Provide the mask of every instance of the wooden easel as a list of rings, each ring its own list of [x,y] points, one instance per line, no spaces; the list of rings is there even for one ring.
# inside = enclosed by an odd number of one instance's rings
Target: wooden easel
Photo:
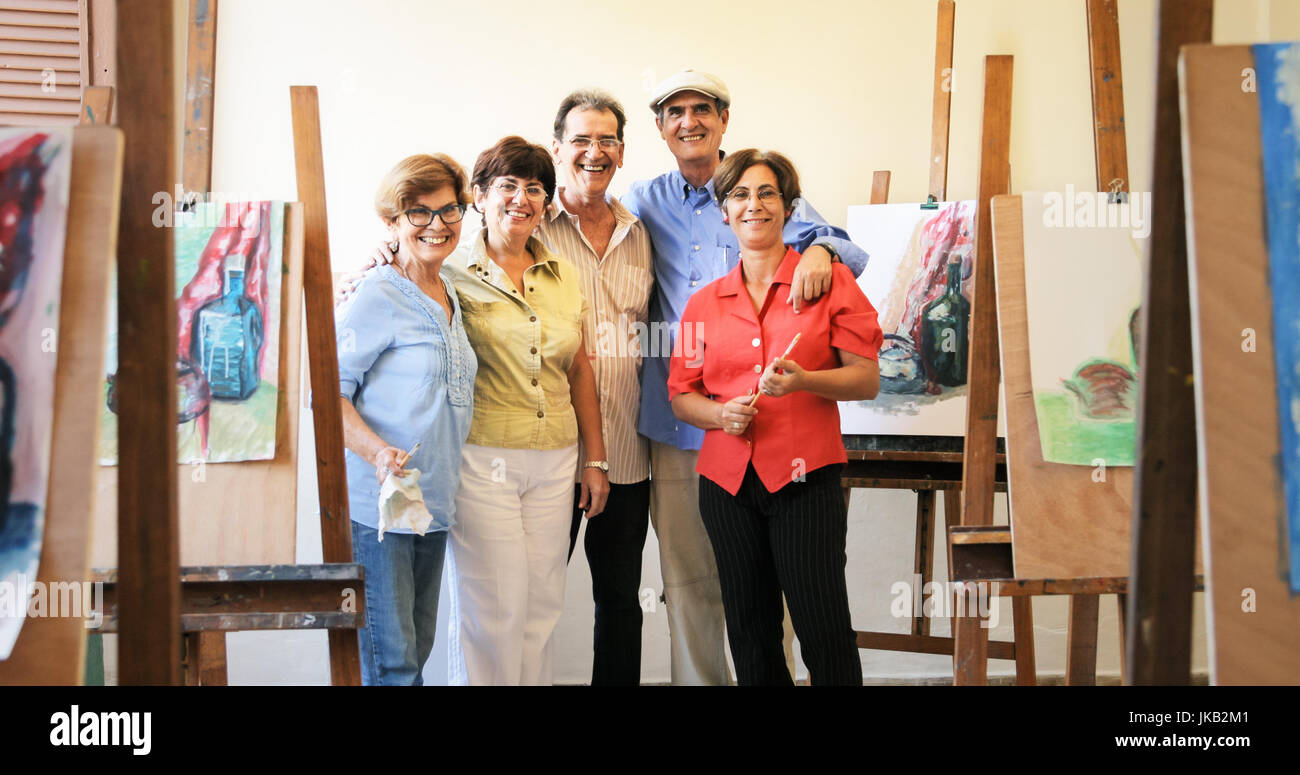
[[[853,488],[912,489],[917,495],[913,571],[924,588],[933,578],[934,566],[936,491],[944,491],[945,525],[958,525],[963,441],[961,437],[847,435],[844,440],[849,460],[842,478],[847,506]],[[955,10],[954,0],[938,0],[929,188],[936,201],[944,201],[946,190]],[[930,635],[931,619],[924,615],[924,605],[921,614],[912,617],[910,634],[857,631],[858,648],[952,655],[954,639]],[[870,204],[887,204],[891,173],[887,169],[873,172]],[[1032,660],[1032,639],[1018,653],[1016,642],[993,643],[993,658]],[[999,491],[1005,491],[1005,469],[1000,467]],[[1031,633],[1031,629],[1016,630]]]
[[[1196,419],[1204,457],[1200,466],[1201,535],[1206,576],[1211,680],[1218,685],[1300,685],[1300,652],[1295,648],[1300,629],[1300,597],[1292,595],[1278,568],[1280,553],[1277,518],[1286,516],[1278,460],[1281,456],[1274,344],[1277,340],[1270,313],[1275,300],[1270,281],[1268,240],[1261,214],[1267,209],[1262,171],[1259,93],[1243,90],[1240,74],[1257,66],[1250,47],[1194,45],[1182,49],[1180,69],[1187,205],[1189,274],[1192,279],[1191,315],[1199,351],[1195,361]],[[1254,348],[1243,348],[1243,331],[1254,331]],[[1162,679],[1134,670],[1134,683]]]
[[[45,584],[89,581],[90,522],[95,491],[93,485],[104,353],[103,346],[108,281],[115,264],[122,167],[123,140],[121,131],[107,127],[81,127],[73,130],[71,170],[59,329],[58,362],[56,369],[51,460],[56,461],[60,476],[51,479],[46,502],[46,519],[37,581]],[[0,663],[0,685],[75,685],[83,682],[87,629],[81,617],[27,618],[9,659]]]
[[[186,543],[175,553],[198,558],[203,564],[180,568],[178,559],[167,584],[175,587],[173,634],[185,633],[186,659],[185,684],[224,684],[226,680],[224,632],[265,629],[327,629],[330,641],[331,681],[338,686],[360,684],[358,645],[355,631],[364,621],[364,580],[360,566],[352,562],[342,465],[341,427],[336,400],[333,413],[315,412],[317,457],[338,459],[339,465],[320,480],[322,506],[335,502],[342,491],[343,509],[322,510],[324,565],[293,565],[297,461],[298,353],[301,289],[307,293],[309,361],[333,369],[334,388],[324,376],[314,381],[328,394],[337,394],[337,367],[334,357],[333,316],[328,286],[323,293],[303,272],[304,222],[311,222],[310,209],[290,204],[285,211],[286,251],[282,291],[280,387],[276,457],[272,460],[206,466],[201,490],[188,477],[182,486]],[[186,148],[187,180],[210,181],[211,75],[216,3],[208,3],[209,16],[199,18],[200,3],[191,3],[191,38],[200,37],[189,56],[206,60],[206,66],[190,66],[196,78],[208,77],[207,89],[187,87],[188,101],[206,100],[207,107],[195,113],[194,105],[187,104],[187,113],[198,125],[187,124],[187,141],[193,138],[199,149]],[[104,633],[121,630],[125,640],[130,631],[118,614],[128,565],[119,557],[123,573],[102,570],[96,577],[105,583]],[[258,535],[254,556],[223,544],[230,532],[256,530],[259,525],[281,530],[277,535]],[[164,343],[170,359],[175,325],[170,232],[154,228],[166,237],[168,281],[156,296],[165,299],[173,332]],[[119,8],[119,41],[128,42],[126,7]],[[175,477],[175,404],[168,433]],[[124,429],[119,471],[124,478],[129,464]],[[233,561],[271,563],[258,565],[229,565]],[[280,519],[262,519],[265,513],[281,514]],[[170,144],[170,122],[164,132]],[[328,276],[328,253],[323,272]],[[174,374],[167,391],[174,390]]]
[[[1197,465],[1191,331],[1177,64],[1180,46],[1211,41],[1213,0],[1161,0],[1157,14],[1157,70],[1153,186],[1149,256],[1145,263],[1140,362],[1142,372],[1133,521],[1132,603],[1127,613],[1127,684],[1189,684],[1191,661],[1191,617],[1194,583]]]
[[[950,531],[950,555],[955,566],[964,567],[962,579],[995,584],[999,594],[1017,596],[1030,594],[1071,595],[1067,660],[1067,684],[1095,684],[1098,594],[1117,593],[1123,613],[1129,582],[1127,574],[1099,573],[1086,563],[1062,572],[1017,572],[1021,565],[1012,566],[1011,534],[985,527],[965,526]],[[1001,328],[1012,366],[1006,375],[1009,424],[1015,423],[1024,438],[1037,438],[1037,425],[1029,380],[1023,278],[1023,250],[1020,197],[1003,196],[992,200],[996,238],[997,290],[992,303],[981,310],[978,301],[972,315],[1002,315]],[[1113,0],[1087,0],[1097,160],[1098,189],[1118,196],[1128,190],[1127,165],[1122,128],[1122,82],[1120,77],[1117,22]],[[1110,471],[1111,481],[1103,486],[1080,481],[1079,473],[1044,463],[1036,450],[1013,449],[1012,470],[1032,479],[1031,486],[1013,492],[1013,508],[1026,515],[1087,512],[1091,519],[1113,521],[1108,534],[1126,529],[1130,475],[1126,469]],[[981,641],[986,635],[969,616],[958,631],[967,671],[962,682],[985,683],[986,677]],[[998,545],[994,554],[977,557],[969,547],[977,543],[983,553]],[[1196,582],[1188,567],[1188,596]],[[1142,361],[1144,383],[1152,368]],[[1125,647],[1124,638],[1127,628],[1121,627],[1121,652]],[[976,372],[973,351],[971,373]]]

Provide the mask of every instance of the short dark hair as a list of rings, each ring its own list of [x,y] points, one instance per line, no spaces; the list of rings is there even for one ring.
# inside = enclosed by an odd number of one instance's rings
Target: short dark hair
[[[656,119],[659,124],[663,123],[665,103],[677,94],[673,94],[661,101],[655,108],[655,113]],[[729,104],[716,97],[701,93],[704,96],[710,98],[714,102],[716,110],[720,114],[729,107]]]
[[[486,190],[497,177],[509,176],[540,181],[546,190],[546,201],[548,205],[554,196],[556,185],[555,167],[549,151],[540,145],[532,144],[518,136],[507,136],[478,155],[470,183]]]
[[[794,201],[801,196],[801,192],[797,170],[789,158],[779,152],[765,151],[752,148],[728,154],[723,160],[713,176],[714,194],[719,205],[724,207],[724,201],[748,169],[759,164],[767,166],[774,173],[787,213],[793,206]]]
[[[561,103],[554,122],[554,139],[562,142],[568,114],[575,110],[609,111],[615,116],[617,124],[617,138],[621,143],[624,138],[624,128],[626,121],[625,111],[617,99],[603,91],[594,89],[580,89],[570,93]]]

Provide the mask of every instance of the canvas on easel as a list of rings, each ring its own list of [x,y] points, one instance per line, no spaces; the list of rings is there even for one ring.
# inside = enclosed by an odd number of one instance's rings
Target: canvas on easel
[[[59,338],[53,389],[53,421],[49,457],[58,473],[46,488],[46,510],[39,569],[34,579],[45,591],[46,612],[63,607],[62,616],[44,616],[26,621],[7,661],[0,661],[0,685],[27,684],[68,685],[82,682],[88,626],[94,622],[94,591],[89,572],[95,464],[95,442],[98,431],[98,399],[102,368],[106,291],[109,276],[114,273],[122,170],[123,136],[118,129],[104,127],[72,129],[70,187],[58,316]]]
[[[59,129],[0,129],[0,494],[4,499],[4,511],[0,515],[0,639],[0,661],[8,658],[24,624],[31,589],[37,577],[46,517],[46,495],[51,469],[55,374],[59,341],[60,305],[72,151],[71,130]]]

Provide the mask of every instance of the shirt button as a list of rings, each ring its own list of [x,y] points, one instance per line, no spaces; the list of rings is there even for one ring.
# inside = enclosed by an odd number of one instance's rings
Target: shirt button
[[[531,349],[530,347],[530,353],[535,355],[538,351],[536,347],[532,347]]]
[[[757,347],[761,346],[760,345],[760,339],[758,338],[754,338],[751,342],[752,346]]]
[[[695,215],[697,215],[697,216],[702,214],[702,211],[698,209],[696,210],[695,211]]]
[[[531,322],[535,322],[537,321],[537,317],[535,316],[530,316],[529,321]]]
[[[690,282],[690,286],[692,287],[696,287],[698,284],[698,282],[693,280],[693,281]]]
[[[757,364],[754,367],[754,371],[757,373],[761,373],[762,369],[761,365]]]
[[[698,251],[700,250],[700,245],[697,244],[693,246],[693,250]]]
[[[539,410],[536,415],[540,418],[544,417],[544,412]]]
[[[538,384],[538,380],[534,378],[534,379],[531,380],[531,384],[534,386],[537,386]]]
[[[529,293],[531,293],[535,291],[536,290],[532,287],[529,287],[528,290]]]

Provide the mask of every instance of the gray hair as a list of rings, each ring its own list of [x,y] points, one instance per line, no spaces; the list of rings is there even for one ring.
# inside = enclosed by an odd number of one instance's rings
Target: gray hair
[[[568,114],[575,110],[610,111],[615,116],[617,123],[617,140],[623,141],[626,118],[625,112],[619,101],[606,92],[594,89],[580,89],[569,94],[561,103],[554,122],[554,139],[562,142]]]

